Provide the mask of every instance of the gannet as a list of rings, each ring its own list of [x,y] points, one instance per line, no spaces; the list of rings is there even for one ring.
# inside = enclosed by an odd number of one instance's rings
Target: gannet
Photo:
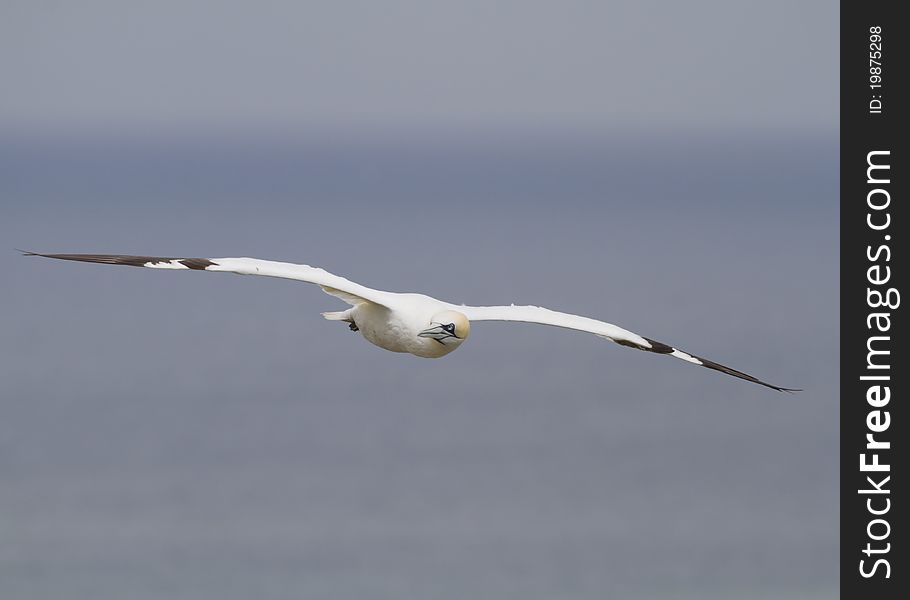
[[[423,294],[387,292],[369,288],[318,268],[306,265],[249,258],[186,258],[122,255],[86,254],[47,254],[23,251],[24,255],[64,260],[161,269],[222,272],[283,278],[315,284],[328,294],[336,297],[351,306],[347,310],[321,313],[325,319],[347,323],[352,331],[359,332],[367,341],[386,350],[428,358],[438,358],[449,354],[461,346],[469,336],[472,321],[509,321],[542,324],[591,333],[626,347],[670,356],[779,391],[793,392],[800,390],[773,385],[745,373],[640,335],[606,322],[535,306],[470,306],[448,303]]]

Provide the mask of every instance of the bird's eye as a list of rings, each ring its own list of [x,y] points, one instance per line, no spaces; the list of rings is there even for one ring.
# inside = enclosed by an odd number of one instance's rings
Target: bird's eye
[[[453,324],[449,324],[445,325],[444,329],[450,333],[454,333],[455,327],[455,325]]]

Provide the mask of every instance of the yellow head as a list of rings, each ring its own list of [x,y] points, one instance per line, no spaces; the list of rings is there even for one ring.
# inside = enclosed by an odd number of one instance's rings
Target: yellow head
[[[417,336],[434,339],[442,345],[456,347],[462,343],[468,336],[470,332],[470,322],[463,314],[452,310],[446,310],[433,316],[429,324],[429,327],[420,332]]]

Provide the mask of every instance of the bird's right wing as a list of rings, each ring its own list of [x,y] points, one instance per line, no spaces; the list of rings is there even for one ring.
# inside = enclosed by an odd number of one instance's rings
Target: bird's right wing
[[[452,309],[461,312],[471,321],[512,321],[550,325],[594,334],[624,346],[655,353],[668,355],[701,366],[780,391],[801,391],[770,384],[755,377],[723,365],[680,350],[671,346],[639,335],[609,323],[581,316],[559,312],[536,306],[465,306],[451,305]]]
[[[82,254],[48,254],[25,252],[25,255],[84,262],[141,267],[159,269],[190,270],[234,273],[244,275],[257,275],[290,279],[319,285],[325,292],[338,298],[353,306],[365,302],[386,305],[394,294],[369,288],[328,272],[323,269],[306,265],[249,258],[184,258],[120,255]]]

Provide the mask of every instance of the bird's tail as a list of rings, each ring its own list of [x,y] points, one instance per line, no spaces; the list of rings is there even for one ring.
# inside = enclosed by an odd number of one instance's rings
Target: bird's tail
[[[349,309],[344,311],[330,312],[325,312],[321,313],[324,318],[328,320],[337,321],[342,321],[353,322],[350,314],[351,310]]]

